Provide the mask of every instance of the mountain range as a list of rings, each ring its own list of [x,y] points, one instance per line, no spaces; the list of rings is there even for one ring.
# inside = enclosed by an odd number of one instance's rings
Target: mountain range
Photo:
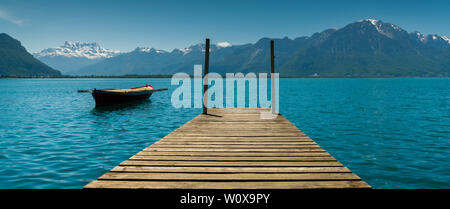
[[[282,76],[320,77],[401,77],[405,76],[430,77],[450,77],[450,40],[447,36],[431,35],[425,35],[416,31],[410,33],[395,25],[378,20],[368,19],[351,23],[341,28],[328,29],[309,36],[304,36],[292,39],[286,37],[275,39],[275,69]],[[180,72],[193,73],[193,64],[203,64],[205,44],[197,44],[186,48],[167,51],[145,47],[138,47],[130,52],[106,49],[95,43],[66,42],[59,47],[46,49],[33,55],[39,60],[67,75],[168,75]],[[255,43],[239,45],[232,45],[226,42],[211,45],[210,62],[210,72],[217,72],[223,74],[230,72],[269,72],[270,38],[262,38]],[[4,58],[0,57],[0,64]],[[0,44],[0,48],[6,47]]]
[[[66,41],[64,44],[58,47],[45,49],[38,53],[32,54],[37,58],[48,65],[54,68],[60,70],[64,74],[70,74],[74,71],[89,65],[95,64],[105,59],[113,57],[121,53],[117,50],[111,50],[103,48],[99,44],[95,43],[88,43],[72,42]]]
[[[0,76],[19,76],[36,77],[59,76],[62,74],[59,71],[55,70],[43,63],[36,59],[29,53],[26,50],[19,41],[4,33],[0,33]]]
[[[425,35],[415,31],[410,33],[393,24],[371,19],[366,19],[349,24],[342,28],[328,29],[309,36],[305,36],[292,39],[287,38],[275,39],[276,70],[283,76],[366,77],[429,76],[450,76],[450,39],[445,36],[431,35]],[[116,53],[95,63],[81,67],[69,73],[75,75],[121,75],[132,74],[143,75],[172,74],[178,72],[192,73],[193,64],[203,64],[205,45],[200,43],[187,48],[174,50],[169,52],[152,48],[139,47],[128,53]],[[253,44],[233,45],[226,43],[211,45],[210,71],[222,74],[229,72],[269,72],[269,48],[270,38],[262,38]],[[36,56],[42,61],[58,69],[58,67],[43,58],[47,56]]]

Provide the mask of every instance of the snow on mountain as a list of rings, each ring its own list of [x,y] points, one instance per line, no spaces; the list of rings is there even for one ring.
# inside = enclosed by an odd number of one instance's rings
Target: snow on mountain
[[[418,39],[422,42],[424,42],[426,40],[426,36],[422,34],[419,32],[415,32],[416,35]]]
[[[442,39],[446,41],[450,44],[450,38],[449,38],[446,36],[441,36]]]
[[[134,50],[137,51],[147,53],[159,53],[157,54],[167,53],[167,51],[157,49],[146,47],[138,47]]]
[[[371,19],[367,19],[364,21],[367,21],[371,23],[377,30],[378,32],[382,33],[382,31],[379,26],[378,24],[378,20]]]
[[[385,23],[379,20],[371,19],[367,19],[363,20],[359,20],[356,22],[367,22],[374,26],[377,31],[382,34],[391,38],[393,37],[393,35],[392,33],[396,31],[400,32],[404,31],[401,28],[393,24],[389,23]]]
[[[398,31],[402,31],[402,29],[397,26],[393,24],[390,24],[391,27]]]
[[[182,56],[189,54],[192,50],[192,48],[186,48],[178,49],[180,48],[176,48],[171,52],[174,53],[181,53],[184,55]]]
[[[118,50],[112,50],[103,48],[99,44],[95,43],[90,43],[72,42],[66,41],[64,44],[58,47],[45,49],[40,52],[35,54],[36,58],[46,57],[54,57],[61,56],[69,58],[85,58],[90,59],[109,58],[113,57],[119,54],[121,52]]]
[[[194,51],[197,51],[204,52],[204,46],[201,44],[195,44],[197,45],[193,45],[187,48],[178,49],[180,48],[178,48],[174,49],[174,52],[179,52],[177,53],[181,52],[183,55],[183,56],[188,54]]]
[[[423,43],[431,46],[441,48],[445,48],[450,47],[448,44],[450,44],[450,40],[448,37],[444,36],[439,36],[435,34],[427,35],[421,34],[421,33],[416,31],[416,32],[411,33],[416,35],[417,40],[418,40]]]
[[[378,20],[372,19],[367,19],[364,21],[369,21],[372,25],[377,26]]]
[[[355,22],[369,22],[373,25],[376,26],[378,22],[378,20],[372,19],[365,19],[363,20],[358,20]]]
[[[136,51],[149,53],[150,52],[150,48],[146,47],[138,47],[136,50]]]
[[[197,44],[186,48],[176,48],[171,52],[174,53],[180,53],[184,55],[182,56],[190,54],[192,52],[202,52],[202,54],[205,50],[205,45],[203,44]],[[210,45],[210,52],[217,51],[225,48],[233,46],[228,42],[218,42],[220,43]]]
[[[224,47],[222,48],[229,47],[232,45],[228,42],[221,42],[217,43],[218,48],[219,47]]]

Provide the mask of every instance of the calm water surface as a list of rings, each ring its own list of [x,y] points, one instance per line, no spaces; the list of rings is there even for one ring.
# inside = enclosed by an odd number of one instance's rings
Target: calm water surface
[[[0,79],[0,188],[80,188],[144,148],[150,145],[200,113],[201,109],[176,109],[171,106],[170,96],[175,87],[170,86],[170,79]],[[340,161],[375,188],[450,188],[450,79],[414,79],[280,79],[280,112]],[[104,88],[126,88],[145,84],[149,83],[158,88],[171,87],[168,91],[155,93],[150,100],[132,106],[96,109],[90,94],[76,93],[77,89]]]

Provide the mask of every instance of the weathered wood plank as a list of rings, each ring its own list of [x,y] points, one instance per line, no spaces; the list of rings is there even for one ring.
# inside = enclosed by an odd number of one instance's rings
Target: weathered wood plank
[[[230,116],[226,119],[224,117],[220,117],[200,118],[194,118],[193,121],[189,122],[190,123],[209,123],[213,124],[218,123],[225,123],[236,124],[240,123],[247,124],[251,124],[260,125],[261,123],[272,124],[288,124],[292,125],[292,123],[282,118],[270,119],[272,120],[264,119],[251,119],[243,117],[236,117],[233,119],[230,114]]]
[[[143,166],[117,166],[110,171],[115,172],[161,172],[194,173],[349,173],[351,172],[348,168],[344,167],[165,167]]]
[[[171,136],[165,136],[161,142],[176,141],[190,141],[188,142],[205,141],[211,142],[214,141],[236,141],[234,142],[242,141],[263,142],[273,142],[277,141],[284,142],[293,141],[297,142],[306,141],[311,141],[313,140],[308,137],[255,137],[242,137],[244,136],[238,137],[226,137],[194,136],[185,136],[181,137]]]
[[[243,125],[247,126],[244,128],[296,128],[295,126],[290,123],[285,123],[287,122],[281,123],[269,123],[269,125],[266,124],[268,123],[257,123],[241,122],[243,123],[237,122],[231,122],[227,123],[225,122],[221,123],[219,122],[215,123],[211,123],[191,122],[187,122],[183,127],[183,128],[190,127],[194,127],[215,128],[231,128],[238,127],[242,128]]]
[[[244,139],[240,140],[236,139],[234,140],[212,139],[214,138],[208,139],[194,139],[190,140],[186,139],[175,139],[165,138],[165,140],[158,142],[165,143],[197,143],[195,142],[204,143],[224,143],[222,142],[229,143],[259,143],[257,142],[270,144],[271,143],[287,143],[285,144],[292,143],[312,142],[316,143],[315,142],[309,139],[302,139],[297,140],[293,139],[283,140],[282,139],[278,140],[269,140],[271,139],[265,140],[264,139],[258,140]]]
[[[233,181],[218,182],[204,181],[120,181],[103,180],[99,181],[94,181],[85,186],[85,188],[122,188],[127,189],[131,188],[140,189],[325,189],[360,188],[367,189],[371,187],[366,183],[362,181],[253,181],[249,182]]]
[[[212,108],[208,110],[209,115],[210,114],[259,114],[262,112],[266,112],[270,111],[270,108]]]
[[[144,150],[136,154],[138,155],[159,156],[213,156],[236,157],[242,156],[251,157],[269,157],[274,156],[281,157],[292,156],[296,157],[307,156],[331,156],[330,154],[324,151],[310,152],[291,152],[287,153],[279,152],[227,152],[163,152],[151,150]]]
[[[236,167],[296,167],[294,166],[301,167],[307,167],[305,166],[314,167],[321,167],[330,166],[328,167],[337,166],[343,166],[342,164],[336,161],[328,162],[295,162],[281,161],[283,162],[275,161],[267,161],[251,162],[251,163],[243,161],[235,161],[231,162],[221,161],[154,161],[132,160],[127,160],[119,164],[123,166],[129,165],[134,166],[193,166],[216,167],[221,167],[225,166]]]
[[[317,145],[316,143],[311,141],[303,142],[290,141],[286,142],[260,142],[256,141],[250,142],[244,142],[224,141],[220,142],[214,141],[201,141],[197,142],[185,141],[169,141],[165,140],[163,141],[159,141],[153,144],[162,145],[274,145],[272,146],[281,145]]]
[[[176,132],[187,132],[185,133],[193,132],[200,133],[207,132],[205,133],[218,132],[244,132],[242,131],[249,132],[260,132],[285,133],[283,132],[297,133],[301,135],[304,135],[299,131],[292,128],[247,128],[243,129],[242,127],[229,127],[223,128],[225,127],[219,128],[209,128],[211,127],[206,128],[199,126],[196,126],[192,127],[188,127],[176,130]]]
[[[299,148],[297,149],[306,148],[320,148],[317,144],[295,145],[285,145],[281,144],[275,145],[269,145],[261,144],[253,145],[231,144],[221,144],[217,145],[213,144],[203,145],[193,144],[195,145],[189,144],[180,145],[168,144],[154,144],[149,147],[150,148],[215,148],[236,149],[281,149],[279,148],[288,149],[294,149]]]
[[[270,132],[266,133],[256,132],[247,132],[243,131],[239,132],[231,132],[233,131],[227,132],[215,132],[211,133],[203,132],[183,132],[179,131],[181,132],[173,132],[167,136],[175,137],[174,136],[180,137],[181,136],[221,136],[225,137],[242,136],[251,137],[272,136],[276,137],[291,136],[297,136],[300,134],[293,132],[276,132],[274,133]]]
[[[146,148],[145,150],[159,151],[166,152],[310,152],[325,151],[321,148],[305,148],[285,149],[237,149],[233,148],[229,149],[215,148],[167,148],[160,148],[155,147],[151,148]]]
[[[131,156],[130,160],[153,160],[157,161],[168,160],[172,160],[195,161],[306,161],[310,162],[315,161],[336,161],[336,159],[330,156],[328,157],[317,156],[307,157],[229,157],[231,156],[223,157],[215,157],[193,156],[195,157],[189,156],[156,156],[140,155],[136,155],[132,157]]]
[[[246,130],[248,129],[240,130],[227,129],[225,130],[221,129],[203,130],[189,130],[182,129],[172,132],[171,135],[173,135],[180,134],[189,136],[189,134],[196,134],[202,136],[215,136],[219,134],[218,136],[262,136],[263,133],[264,135],[265,136],[297,136],[302,135],[302,133],[294,130],[278,130],[274,131],[266,130]]]
[[[267,173],[263,174],[251,173],[235,173],[223,174],[217,173],[213,174],[209,173],[150,173],[121,173],[112,172],[102,175],[98,180],[188,180],[199,180],[203,181],[212,180],[231,180],[229,181],[238,180],[245,180],[249,181],[258,180],[270,181],[283,180],[289,181],[294,180],[359,180],[359,177],[351,173],[281,173]]]
[[[195,122],[203,122],[212,123],[216,122],[221,123],[231,123],[238,122],[243,123],[241,122],[254,123],[256,124],[261,123],[268,124],[277,123],[281,123],[285,122],[284,120],[280,119],[276,119],[269,121],[268,121],[264,119],[256,120],[258,119],[240,118],[231,118],[224,120],[223,120],[216,118],[206,118],[204,119],[199,119]],[[285,123],[288,124],[290,123]]]
[[[185,125],[192,125],[207,126],[211,125],[212,126],[217,126],[222,125],[231,126],[246,125],[258,127],[265,126],[277,127],[278,126],[288,127],[293,126],[292,123],[284,121],[258,121],[254,122],[249,120],[247,121],[222,121],[218,120],[210,121],[212,120],[207,121],[197,120],[199,121],[191,122],[187,122],[190,123]]]

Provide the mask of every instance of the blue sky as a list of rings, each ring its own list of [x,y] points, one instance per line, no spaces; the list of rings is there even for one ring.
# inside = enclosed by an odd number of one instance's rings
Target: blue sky
[[[167,50],[186,47],[203,41],[205,37],[210,37],[213,43],[226,41],[236,45],[255,42],[262,37],[282,38],[286,36],[290,38],[305,36],[333,27],[339,28],[357,20],[371,18],[393,23],[410,32],[416,30],[426,34],[434,34],[450,36],[450,1],[377,1],[327,1],[323,0],[305,1],[273,1],[255,0],[227,1],[223,0],[195,1],[178,1],[166,0],[162,1],[112,0],[59,0],[0,0],[0,31],[8,34],[21,41],[28,51],[36,52],[46,48],[58,46],[67,41],[97,42],[106,48],[130,51],[139,46],[147,46]]]

